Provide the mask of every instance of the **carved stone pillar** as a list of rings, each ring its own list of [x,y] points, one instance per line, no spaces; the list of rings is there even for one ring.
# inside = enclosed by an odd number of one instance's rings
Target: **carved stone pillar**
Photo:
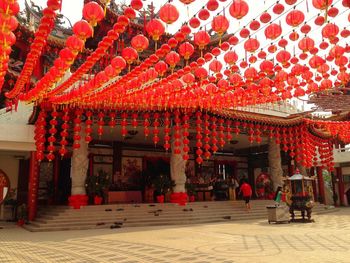
[[[271,139],[269,143],[268,159],[269,161],[270,173],[271,179],[273,183],[274,189],[278,187],[283,185],[283,172],[281,160],[280,145],[276,143],[274,139]]]
[[[87,174],[88,166],[89,166],[88,149],[88,145],[85,140],[85,128],[83,124],[82,127],[80,134],[81,138],[79,142],[81,148],[73,150],[72,158],[71,163],[71,179],[72,183],[71,190],[71,194],[72,196],[77,195],[85,195],[86,193],[85,186],[85,182]]]

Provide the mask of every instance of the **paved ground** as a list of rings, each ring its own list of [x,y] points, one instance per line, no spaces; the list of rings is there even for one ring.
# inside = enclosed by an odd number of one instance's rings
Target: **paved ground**
[[[31,233],[20,228],[6,226],[0,230],[0,262],[61,262],[89,263],[100,262],[116,262],[120,263],[149,262],[189,262],[193,263],[220,262],[250,262],[276,262],[281,263],[294,262],[303,262],[346,263],[350,262],[350,209],[342,209],[339,211],[329,214],[315,216],[316,223],[308,224],[289,224],[269,225],[265,220],[198,225],[174,227],[140,228],[72,231],[40,233]]]

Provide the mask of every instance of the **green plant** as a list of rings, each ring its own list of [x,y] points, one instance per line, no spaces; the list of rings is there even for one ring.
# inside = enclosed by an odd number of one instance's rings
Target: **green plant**
[[[87,194],[91,197],[92,197],[96,196],[103,197],[105,192],[109,189],[110,185],[110,177],[107,172],[103,171],[104,170],[99,170],[97,175],[88,176],[86,179],[86,184],[85,182],[86,190]]]
[[[174,181],[172,180],[171,179],[169,175],[160,174],[159,176],[154,177],[152,181],[152,185],[154,186],[155,190],[158,195],[163,195],[170,191],[175,185]]]

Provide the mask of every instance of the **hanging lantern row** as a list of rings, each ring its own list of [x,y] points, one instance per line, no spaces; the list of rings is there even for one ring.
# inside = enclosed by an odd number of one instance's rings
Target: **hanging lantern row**
[[[86,39],[93,36],[93,26],[95,26],[98,21],[102,20],[104,16],[104,12],[101,6],[94,2],[90,2],[85,4],[83,9],[83,13],[85,20],[81,20],[75,23],[73,27],[73,33],[75,34],[66,39],[66,48],[62,49],[59,53],[59,57],[54,61],[54,64],[43,78],[38,81],[34,89],[31,90],[27,93],[22,95],[20,99],[22,100],[29,101],[40,98],[45,97],[45,93],[51,89],[51,87],[59,81],[74,62],[79,52],[83,50]]]
[[[316,129],[320,129],[329,134],[333,137],[338,137],[341,141],[345,143],[349,143],[350,141],[350,122],[348,121],[336,121],[338,122],[332,121],[322,121],[310,120],[306,120],[306,121],[309,125],[313,125]]]
[[[288,127],[284,127],[265,125],[243,121],[233,121],[234,129],[231,128],[232,120],[208,115],[197,111],[193,116],[193,126],[196,130],[195,144],[196,150],[196,160],[200,165],[203,161],[202,154],[207,160],[218,151],[217,143],[222,148],[233,139],[232,133],[238,134],[241,132],[246,132],[251,143],[255,142],[262,143],[262,136],[268,136],[275,139],[277,144],[281,144],[281,149],[286,152],[293,158],[307,167],[315,166],[315,159],[319,153],[320,163],[326,167],[332,167],[332,145],[331,141],[317,137],[309,133],[305,124]],[[79,109],[75,109],[64,108],[62,114],[52,110],[48,131],[49,136],[47,142],[48,142],[46,158],[51,161],[55,158],[54,151],[56,150],[54,145],[58,140],[57,128],[58,118],[61,118],[63,122],[61,126],[60,139],[61,148],[59,152],[62,157],[67,153],[67,141],[69,125],[69,115],[74,115],[73,119],[73,149],[79,149],[81,141],[82,120],[85,119],[85,140],[88,144],[92,139],[93,111],[89,110],[84,112]],[[170,148],[171,133],[174,135],[173,149],[174,154],[181,154],[184,159],[188,161],[190,149],[189,132],[191,128],[191,113],[187,111],[181,112],[177,110],[172,113],[166,111],[163,116],[159,112],[152,113],[152,131],[153,135],[152,140],[156,146],[160,140],[159,136],[160,118],[164,118],[164,147],[167,152]],[[99,137],[103,135],[104,130],[103,126],[110,124],[104,119],[108,116],[110,121],[116,121],[117,116],[120,116],[121,134],[123,138],[127,133],[127,125],[137,126],[138,121],[138,116],[135,112],[129,115],[125,112],[118,112],[110,110],[108,114],[103,111],[97,112],[97,133]],[[35,136],[38,157],[44,158],[46,126],[47,113],[42,110],[36,123]],[[151,121],[151,117],[150,113],[145,113],[143,117],[144,134],[146,139],[150,133]],[[171,119],[173,119],[173,131],[171,132]],[[130,115],[131,122],[127,123]]]
[[[16,37],[13,32],[18,26],[18,22],[15,16],[16,16],[19,11],[19,4],[14,0],[5,0],[1,1],[0,8],[0,93],[5,80],[5,76],[7,72],[10,54],[12,50],[11,47],[16,43]]]
[[[47,0],[47,6],[42,12],[43,15],[41,19],[34,38],[33,42],[31,43],[30,50],[27,56],[22,70],[20,74],[17,79],[15,86],[11,91],[6,94],[6,97],[11,98],[15,98],[23,89],[25,85],[29,82],[35,66],[38,60],[41,55],[43,49],[47,43],[47,39],[55,25],[56,14],[57,10],[61,9],[62,1],[60,0]],[[15,25],[14,30],[17,26],[17,21],[15,21],[16,27]]]

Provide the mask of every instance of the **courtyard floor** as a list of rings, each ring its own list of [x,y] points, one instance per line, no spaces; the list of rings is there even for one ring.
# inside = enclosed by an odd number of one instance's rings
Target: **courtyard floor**
[[[0,229],[0,263],[11,262],[72,262],[76,263],[113,262],[123,263],[142,262],[187,262],[200,263],[211,262],[237,262],[241,263],[272,262],[286,263],[291,262],[324,262],[331,263],[342,262],[350,263],[350,209],[343,208],[332,213],[314,216],[316,223],[303,224],[299,223],[283,224],[268,224],[266,220],[239,221],[223,223],[199,225],[158,227],[70,231],[38,233],[32,233],[20,228],[9,225],[1,225],[4,229]]]

